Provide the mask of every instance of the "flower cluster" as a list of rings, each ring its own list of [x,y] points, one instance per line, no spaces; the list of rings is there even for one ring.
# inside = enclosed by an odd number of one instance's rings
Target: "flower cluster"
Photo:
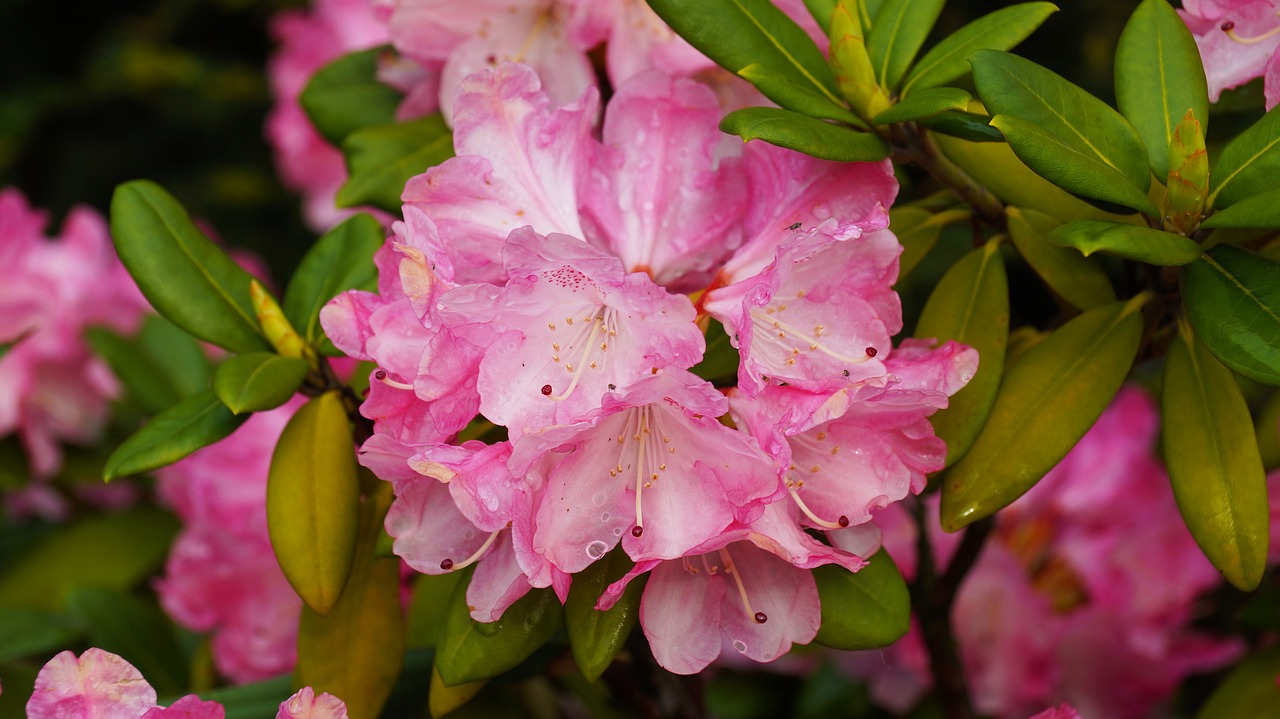
[[[1200,552],[1179,516],[1164,468],[1151,454],[1159,419],[1153,401],[1139,388],[1126,388],[1072,452],[1025,496],[998,515],[995,532],[957,594],[952,620],[977,711],[989,715],[1019,719],[1052,702],[1067,700],[1086,717],[1145,717],[1190,674],[1215,669],[1236,661],[1243,649],[1239,641],[1220,639],[1188,627],[1198,595],[1220,584],[1221,578]],[[863,655],[849,662],[856,673],[869,677],[876,700],[896,710],[906,710],[927,687],[929,674],[919,631],[915,631],[886,651]],[[916,561],[915,524],[896,506],[878,516],[886,546],[906,575],[914,574]],[[939,532],[930,538],[941,565],[949,562],[959,538]]]
[[[224,707],[215,701],[205,701],[194,695],[184,696],[168,707],[158,706],[156,692],[136,668],[116,654],[91,647],[78,657],[68,649],[52,658],[38,673],[32,695],[26,706],[27,719],[224,719]],[[327,693],[316,695],[311,687],[305,687],[281,703],[275,719],[347,719],[346,706],[341,700]]]
[[[1259,77],[1264,78],[1265,107],[1269,110],[1280,102],[1280,7],[1275,0],[1184,0],[1180,14],[1194,35],[1206,71],[1210,100],[1216,102],[1223,90],[1233,88]]]
[[[375,434],[361,449],[362,462],[395,486],[397,498],[385,521],[397,554],[418,571],[437,575],[479,562],[467,593],[474,618],[490,622],[532,587],[553,587],[563,601],[574,576],[620,544],[636,568],[606,592],[598,606],[608,608],[631,578],[652,571],[641,604],[640,619],[660,664],[676,672],[699,672],[727,645],[748,658],[766,662],[813,637],[818,627],[817,591],[809,568],[830,562],[858,570],[862,557],[817,541],[805,529],[859,532],[874,510],[923,489],[926,473],[941,468],[945,450],[926,419],[974,374],[977,354],[959,345],[910,341],[894,350],[890,338],[902,328],[894,283],[900,246],[887,228],[887,212],[898,188],[888,163],[836,165],[766,146],[725,146],[716,127],[722,107],[709,86],[653,71],[639,72],[616,87],[597,135],[598,92],[590,86],[569,104],[558,104],[532,67],[508,62],[462,78],[452,104],[456,157],[412,179],[404,191],[403,219],[377,257],[379,292],[346,292],[324,308],[320,321],[340,350],[378,365],[361,413],[375,421]],[[737,387],[725,393],[689,370],[703,359],[708,318],[721,321],[741,355]]]

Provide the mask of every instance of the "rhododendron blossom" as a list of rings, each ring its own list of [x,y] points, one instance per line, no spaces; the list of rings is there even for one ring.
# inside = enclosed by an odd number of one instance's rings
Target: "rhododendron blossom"
[[[1259,77],[1264,77],[1265,106],[1270,109],[1280,102],[1280,5],[1274,0],[1184,0],[1181,15],[1194,35],[1206,72],[1210,100],[1216,102],[1223,90],[1233,88]]]

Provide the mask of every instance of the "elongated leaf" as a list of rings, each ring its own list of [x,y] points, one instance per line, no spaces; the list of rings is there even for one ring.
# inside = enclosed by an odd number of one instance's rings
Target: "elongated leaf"
[[[1280,188],[1242,200],[1225,209],[1214,212],[1201,224],[1201,228],[1271,228],[1280,227]]]
[[[69,592],[79,587],[100,587],[125,591],[145,578],[161,564],[180,523],[170,514],[151,508],[141,508],[119,513],[93,516],[62,527],[12,561],[0,579],[0,607],[20,608],[40,611],[60,611]]]
[[[562,624],[563,616],[559,602],[550,588],[532,590],[508,608],[496,623],[481,624],[471,619],[466,600],[466,592],[472,570],[468,567],[465,581],[460,582],[455,590],[437,649],[436,665],[445,686],[454,686],[484,680],[514,668],[537,649],[546,643]]]
[[[371,126],[353,131],[342,143],[349,176],[336,195],[335,202],[338,207],[375,206],[398,214],[401,207],[401,194],[408,179],[423,172],[453,156],[453,135],[438,113],[424,118],[409,121]]]
[[[1147,148],[1150,167],[1157,177],[1165,178],[1170,170],[1168,149],[1174,138],[1174,130],[1189,110],[1204,123],[1208,117],[1207,83],[1200,55],[1190,31],[1174,9],[1164,0],[1143,0],[1133,12],[1118,42],[1115,61],[1115,80],[1117,105],[1139,134]]]
[[[1214,358],[1184,323],[1166,355],[1162,394],[1162,434],[1164,454],[1178,507],[1193,537],[1209,559],[1233,585],[1247,591],[1258,587],[1266,564],[1269,534],[1266,479],[1249,410],[1232,373]]]
[[[486,684],[487,680],[466,683],[454,686],[445,685],[437,669],[433,667],[431,677],[428,701],[428,711],[433,718],[443,717],[471,700]]]
[[[868,559],[870,563],[856,574],[834,564],[814,568],[813,574],[817,583],[821,605],[821,625],[814,642],[831,648],[847,650],[864,650],[887,646],[903,636],[909,629],[910,599],[907,587],[894,562],[883,549]]]
[[[280,703],[293,692],[290,676],[286,675],[250,684],[227,687],[200,693],[201,698],[210,701],[216,701],[224,706],[226,712],[225,719],[268,719],[278,712]]]
[[[1183,236],[1142,226],[1093,221],[1077,221],[1058,226],[1049,235],[1049,242],[1062,247],[1073,247],[1087,257],[1095,252],[1101,252],[1154,265],[1165,266],[1181,266],[1196,261],[1201,255],[1201,248],[1197,243]]]
[[[907,71],[938,17],[946,0],[895,0],[881,5],[867,31],[867,46],[880,86],[887,89],[896,88]]]
[[[360,501],[352,434],[342,402],[336,392],[328,392],[313,399],[301,408],[288,423],[272,455],[267,490],[267,516],[270,539],[283,573],[298,594],[315,613],[325,615],[336,605],[348,579],[356,546]]]
[[[1207,205],[1216,208],[1226,208],[1238,202],[1275,189],[1275,178],[1280,175],[1280,111],[1274,108],[1259,121],[1239,135],[1218,153],[1210,171],[1210,194]]]
[[[178,642],[171,622],[157,604],[140,600],[119,591],[97,587],[82,587],[72,592],[66,600],[70,609],[88,629],[89,639],[92,645],[119,655],[138,669],[160,694],[177,694],[184,691],[189,684],[186,658]]]
[[[852,0],[838,0],[832,15],[829,30],[829,64],[838,88],[853,109],[863,117],[871,118],[888,108],[891,102],[884,88],[878,83],[875,70],[867,50],[864,29],[867,24],[860,19],[860,11],[865,9],[865,4]]]
[[[1039,125],[1010,115],[996,115],[989,123],[1001,132],[1017,156],[1030,168],[1056,185],[1081,197],[1140,211],[1150,216],[1159,216],[1159,210],[1146,194],[1108,165],[1087,154],[1080,153],[1073,144],[1063,142],[1061,137],[1044,131]]]
[[[84,633],[84,627],[74,618],[63,614],[41,611],[3,607],[0,611],[0,662],[9,661],[35,655],[51,656],[61,647],[69,644]]]
[[[235,414],[273,409],[287,402],[301,385],[308,372],[307,360],[286,357],[266,352],[255,352],[235,356],[223,362],[215,374],[213,381],[214,395]]]
[[[96,355],[106,360],[112,371],[120,380],[132,399],[138,403],[144,412],[153,414],[179,402],[183,396],[176,387],[166,381],[165,372],[160,362],[138,348],[140,343],[120,335],[109,329],[94,326],[86,331],[85,337]]]
[[[936,244],[944,226],[953,222],[969,220],[969,212],[961,211],[951,211],[935,214],[921,207],[902,205],[890,209],[890,227],[904,248],[899,258],[899,281],[908,276],[911,272]]]
[[[1140,309],[1147,296],[1141,295],[1131,301],[1097,307],[1068,322],[1027,352],[1007,373],[986,425],[971,450],[947,474],[942,486],[941,525],[950,533],[989,515],[1020,497],[1067,454],[1098,418],[1119,389],[1135,358],[1143,326]]]
[[[284,296],[283,309],[288,320],[312,346],[320,345],[325,338],[318,319],[320,309],[331,299],[342,292],[354,289],[371,291],[376,288],[377,270],[373,263],[373,254],[383,245],[384,233],[380,224],[368,214],[358,213],[322,235],[304,257],[290,281]]]
[[[1055,292],[1074,307],[1084,310],[1115,301],[1116,297],[1110,281],[1102,269],[1076,251],[1048,244],[1048,234],[1059,226],[1058,220],[1038,211],[1009,207],[1007,213],[1009,233],[1017,250],[1042,280]]]
[[[1019,157],[1036,172],[1073,193],[1142,210],[1154,209],[1145,193],[1151,182],[1147,151],[1135,130],[1121,115],[1095,97],[1040,65],[1002,51],[982,50],[971,55],[975,84],[993,119],[991,124],[1002,131]]]
[[[700,2],[681,0],[650,0],[649,5],[674,31],[716,63],[736,74],[748,65],[757,64],[795,85],[806,86],[838,103],[835,83],[824,57],[805,31],[768,0],[707,0]]]
[[[1275,681],[1280,672],[1280,646],[1273,645],[1246,658],[1220,683],[1196,716],[1197,719],[1280,719],[1280,685]]]
[[[327,64],[314,74],[299,97],[299,101],[314,126],[333,146],[339,146],[349,134],[360,128],[393,122],[401,94],[376,80],[378,57],[388,49],[380,47],[345,55]]]
[[[190,334],[233,351],[270,350],[257,325],[249,296],[250,276],[197,229],[182,206],[161,187],[147,180],[135,180],[117,186],[111,204],[111,230],[117,253],[146,298],[157,311]]]
[[[588,680],[595,681],[608,667],[629,636],[637,621],[644,576],[632,581],[616,604],[605,612],[594,609],[598,600],[611,583],[622,578],[635,564],[618,546],[605,556],[576,575],[564,606],[565,621],[570,647],[580,670]]]
[[[845,106],[835,102],[829,97],[813,90],[811,86],[793,84],[790,80],[757,64],[752,64],[739,71],[738,75],[758,88],[762,94],[774,99],[782,107],[813,117],[834,120],[864,127],[865,123]]]
[[[829,33],[830,22],[832,13],[835,8],[837,0],[804,0],[805,5],[814,19],[819,25],[824,33]]]
[[[873,161],[887,157],[890,149],[881,138],[873,133],[856,131],[782,109],[758,107],[733,111],[720,122],[721,131],[741,136],[746,141],[757,139],[819,158],[846,162]]]
[[[462,575],[459,571],[436,575],[419,575],[414,579],[413,598],[408,611],[406,640],[409,648],[434,648],[444,623],[450,598]]]
[[[977,19],[943,39],[915,64],[903,83],[901,94],[907,96],[913,91],[943,85],[969,73],[968,57],[979,49],[1008,50],[1018,45],[1059,8],[1048,2],[1027,2],[1003,8]]]
[[[212,365],[204,347],[198,340],[163,317],[153,315],[145,318],[138,340],[141,346],[140,351],[156,361],[160,371],[152,380],[166,382],[175,388],[181,399],[208,388],[212,373]]]
[[[360,509],[358,534],[350,576],[340,597],[324,617],[304,606],[298,634],[298,664],[295,673],[297,684],[313,686],[316,692],[326,691],[343,699],[352,717],[377,717],[390,694],[405,659],[405,635],[400,601],[399,560],[374,556],[374,545],[392,498],[389,484],[381,484]],[[341,450],[351,453],[349,440],[341,444]]]
[[[920,120],[921,125],[935,132],[973,142],[1004,144],[1004,136],[989,124],[989,117],[971,112],[946,111]]]
[[[1005,268],[995,241],[971,251],[942,277],[922,311],[915,333],[917,337],[959,341],[979,351],[979,370],[965,387],[951,398],[949,406],[930,417],[936,433],[947,445],[947,466],[953,464],[969,450],[982,428],[994,404],[1002,373],[1009,321],[1009,296]]]
[[[1280,385],[1280,261],[1250,252],[1231,245],[1219,244],[1183,269],[1180,282],[1187,314],[1199,338],[1222,362],[1236,372],[1265,384]]]
[[[1168,156],[1169,172],[1166,185],[1166,197],[1167,215],[1164,227],[1190,237],[1202,219],[1208,194],[1209,173],[1209,163],[1202,126],[1190,109],[1175,128],[1173,138],[1169,146]]]
[[[119,446],[108,458],[103,471],[106,480],[148,472],[171,464],[202,448],[225,438],[243,423],[247,416],[236,416],[214,396],[212,390],[205,390],[188,398],[157,415]]]
[[[972,97],[962,89],[941,87],[922,90],[903,100],[877,115],[872,122],[878,125],[919,120],[936,115],[948,110],[966,110]]]

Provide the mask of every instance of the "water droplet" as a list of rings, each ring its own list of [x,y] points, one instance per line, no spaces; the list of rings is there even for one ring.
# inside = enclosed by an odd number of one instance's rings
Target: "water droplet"
[[[535,282],[538,280],[538,276],[534,273],[530,273],[530,274],[526,276],[526,280],[530,282]]]
[[[608,512],[603,512],[600,517],[600,521],[603,523],[607,523],[611,518],[611,514]]]
[[[961,380],[966,383],[973,379],[974,373],[969,371],[961,373]]]
[[[748,647],[747,647],[746,643],[740,640],[733,640],[732,645],[739,653],[745,653]]]
[[[622,529],[620,528],[615,528],[611,531],[615,537],[620,537],[622,534]]]
[[[598,492],[592,496],[592,501],[593,505],[598,507],[604,505],[607,499],[606,495],[602,492]]]
[[[819,203],[812,208],[812,214],[819,219],[825,219],[831,217],[831,211],[828,205],[824,203]]]
[[[608,545],[602,541],[597,540],[591,542],[586,546],[585,551],[588,557],[593,560],[596,560],[602,557],[608,549]]]
[[[464,532],[463,537],[464,540],[468,540],[472,539],[475,535],[474,534],[474,530],[469,529]]]

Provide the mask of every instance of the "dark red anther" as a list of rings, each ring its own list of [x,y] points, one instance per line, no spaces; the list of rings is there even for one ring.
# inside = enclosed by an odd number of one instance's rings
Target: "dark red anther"
[[[643,535],[643,526],[635,526],[631,531],[632,536],[638,538]]]
[[[766,623],[768,619],[767,615],[763,612],[755,612],[754,616],[755,623],[762,624]]]
[[[447,558],[442,560],[440,564],[441,569],[447,571],[452,569],[454,563],[451,559]]]
[[[1232,21],[1226,21],[1221,24],[1220,29],[1225,32],[1229,32],[1233,30],[1236,24]]]
[[[376,380],[381,381],[385,380],[388,376],[387,372],[383,369],[380,368],[375,371],[374,376]]]
[[[873,358],[877,356],[878,352],[876,348],[872,347],[868,347],[864,350],[867,356]]]
[[[552,386],[549,384],[547,384],[542,386],[541,391],[541,395],[548,396],[552,394]]]
[[[844,528],[849,526],[850,522],[847,516],[841,515],[837,521],[840,527]]]

